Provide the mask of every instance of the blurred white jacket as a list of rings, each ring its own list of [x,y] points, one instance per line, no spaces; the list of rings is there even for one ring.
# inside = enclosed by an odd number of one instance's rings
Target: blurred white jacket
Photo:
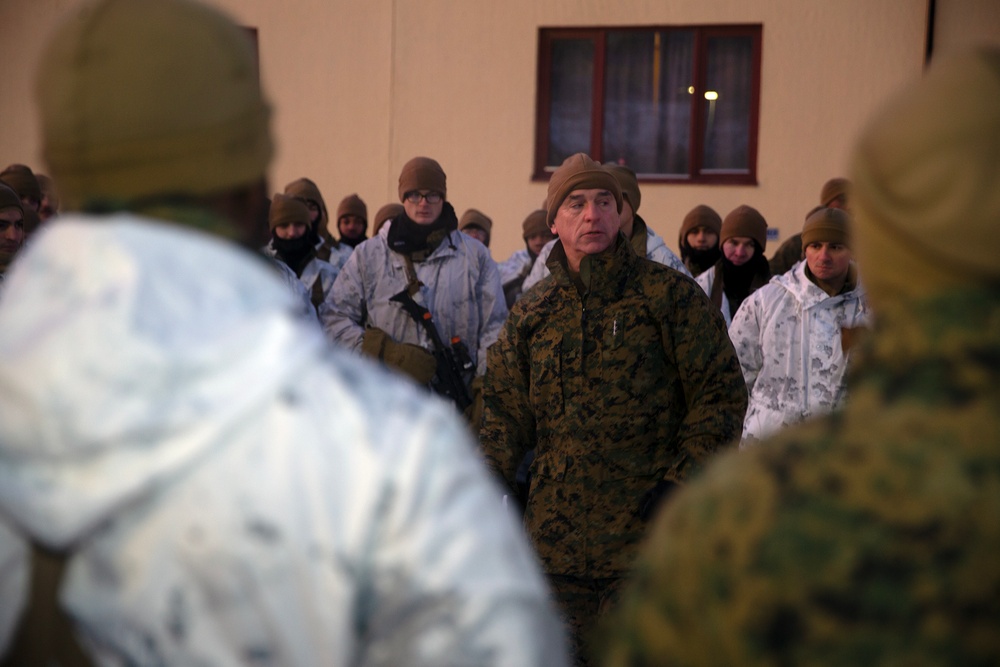
[[[870,326],[870,314],[860,282],[844,293],[830,296],[805,275],[806,262],[802,260],[746,298],[733,318],[729,333],[738,355],[750,396],[743,432],[743,444],[760,439],[786,426],[833,411],[841,405],[846,395],[845,375],[849,359],[842,346],[842,330]]]
[[[501,507],[498,492],[452,407],[361,360],[329,347],[319,327],[295,317],[296,301],[264,259],[197,231],[121,215],[99,219],[68,215],[45,229],[7,277],[0,318],[0,653],[24,605],[29,565],[25,538],[72,553],[59,597],[91,651],[106,664],[219,665],[563,665],[561,631],[521,529]]]

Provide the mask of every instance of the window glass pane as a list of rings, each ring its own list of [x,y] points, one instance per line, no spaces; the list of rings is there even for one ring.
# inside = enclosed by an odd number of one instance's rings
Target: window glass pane
[[[748,172],[752,70],[752,38],[748,36],[709,37],[705,99],[701,100],[705,131],[704,142],[703,171]]]
[[[603,160],[626,164],[638,173],[687,175],[689,168],[689,152],[691,101],[689,89],[692,84],[693,30],[671,30],[667,31],[609,31],[607,39],[603,141]]]
[[[547,166],[559,166],[566,157],[578,152],[591,153],[590,139],[591,129],[594,62],[594,42],[590,39],[558,39],[551,42],[552,69],[551,74],[551,105],[549,121],[549,143],[547,161]]]

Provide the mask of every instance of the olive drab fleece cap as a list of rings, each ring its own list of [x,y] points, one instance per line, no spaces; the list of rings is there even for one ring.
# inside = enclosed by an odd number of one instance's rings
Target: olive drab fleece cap
[[[686,236],[694,229],[702,226],[708,228],[717,235],[721,235],[722,220],[720,215],[713,209],[706,205],[699,205],[689,211],[683,220],[679,235],[679,247],[684,247],[686,244]]]
[[[355,216],[364,220],[367,227],[367,207],[363,200],[356,194],[352,194],[342,199],[338,206],[337,213],[338,224],[341,218],[348,215]]]
[[[801,240],[803,248],[812,243],[822,242],[835,243],[850,247],[850,221],[847,213],[839,209],[822,207],[810,214],[804,223],[801,234]]]
[[[848,196],[851,185],[850,181],[845,178],[834,178],[827,181],[822,187],[820,195],[820,204],[827,207],[833,200],[842,195]]]
[[[11,164],[4,169],[0,174],[0,181],[12,188],[20,196],[38,202],[42,201],[42,193],[39,181],[34,173],[28,166],[21,164]]]
[[[618,181],[624,198],[627,199],[632,209],[633,213],[637,213],[641,202],[641,193],[635,172],[629,167],[615,163],[605,163],[604,167],[608,168]]]
[[[921,80],[907,88],[878,113],[862,133],[852,158],[852,202],[855,212],[854,234],[858,263],[873,301],[899,296],[919,297],[960,286],[996,284],[1000,279],[1000,236],[997,232],[1000,207],[1000,49],[992,47],[936,57]]]
[[[547,200],[547,224],[551,229],[557,212],[567,195],[577,189],[606,189],[614,195],[619,213],[622,209],[622,192],[617,178],[605,167],[599,164],[583,153],[577,153],[568,157],[552,175],[549,182]]]
[[[373,234],[377,234],[380,228],[389,220],[403,213],[405,209],[401,204],[395,203],[390,203],[384,205],[378,210],[374,219],[373,228]]]
[[[173,194],[203,195],[255,182],[264,176],[273,152],[269,126],[270,111],[259,86],[255,59],[247,35],[220,12],[188,0],[100,0],[86,5],[59,28],[44,51],[36,83],[41,122],[44,158],[67,208],[76,209],[98,201],[125,202],[154,195]]]
[[[753,239],[759,246],[762,251],[766,249],[766,238],[767,224],[763,216],[755,209],[746,205],[741,205],[729,213],[722,222],[720,234],[720,247],[727,239],[735,237],[745,237]]]
[[[269,227],[271,231],[283,224],[303,224],[310,228],[310,216],[308,208],[302,199],[293,196],[278,193],[273,195],[269,211]]]
[[[544,208],[531,212],[522,223],[523,239],[527,240],[533,236],[540,234],[551,234],[546,222],[547,212]]]
[[[0,182],[0,210],[8,208],[15,208],[20,210],[23,215],[24,209],[20,196],[10,187],[2,182]]]
[[[407,192],[422,190],[426,190],[438,192],[446,198],[446,177],[445,173],[437,161],[426,157],[415,157],[406,163],[400,172],[398,193],[401,202],[403,201]]]

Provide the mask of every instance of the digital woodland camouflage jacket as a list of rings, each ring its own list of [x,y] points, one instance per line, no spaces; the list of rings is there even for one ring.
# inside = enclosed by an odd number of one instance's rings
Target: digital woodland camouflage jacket
[[[996,292],[969,290],[924,300],[906,312],[878,310],[874,337],[863,346],[844,411],[784,431],[761,446],[717,459],[699,480],[678,494],[659,518],[640,560],[631,586],[606,634],[606,664],[612,667],[745,665],[936,665],[971,666],[1000,664],[1000,349],[1000,298]]]
[[[641,497],[661,479],[680,481],[721,446],[739,437],[748,398],[739,365],[719,312],[689,277],[636,256],[621,235],[613,252],[583,258],[580,277],[588,288],[582,297],[567,272],[562,244],[557,244],[548,263],[553,275],[516,303],[496,343],[490,348],[485,390],[485,421],[480,438],[488,464],[513,487],[516,469],[527,449],[537,448],[524,522],[549,573],[596,577],[618,576],[628,569],[645,526],[636,514]]]

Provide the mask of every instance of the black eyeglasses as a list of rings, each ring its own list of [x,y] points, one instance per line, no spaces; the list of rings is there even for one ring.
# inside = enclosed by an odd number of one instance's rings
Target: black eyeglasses
[[[423,199],[430,204],[436,204],[442,201],[442,195],[437,192],[429,192],[425,194],[415,191],[410,191],[403,196],[405,200],[413,204],[418,204]]]

